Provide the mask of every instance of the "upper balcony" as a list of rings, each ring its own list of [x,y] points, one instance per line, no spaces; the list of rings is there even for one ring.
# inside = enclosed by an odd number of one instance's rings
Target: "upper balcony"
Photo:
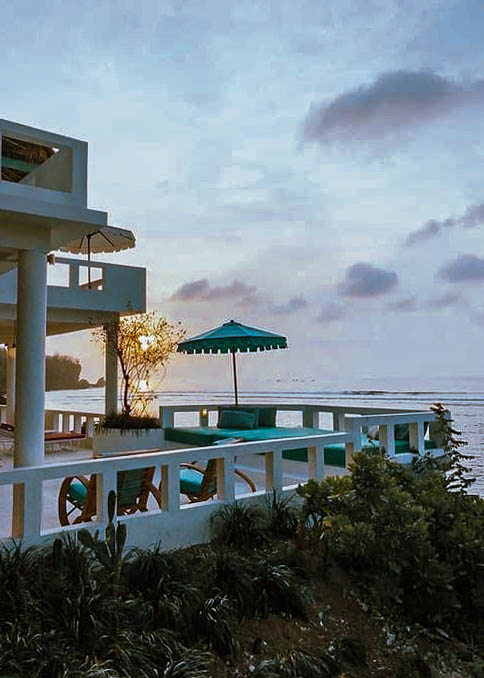
[[[33,128],[0,118],[0,227],[1,243],[0,260],[5,262],[0,271],[12,268],[7,262],[15,262],[17,249],[57,250],[64,244],[107,224],[107,212],[88,209],[87,182],[87,143],[76,139]]]
[[[51,335],[87,329],[104,322],[115,314],[125,314],[140,313],[146,311],[146,272],[144,268],[103,263],[97,261],[90,264],[92,282],[88,282],[88,262],[84,259],[56,257],[55,264],[48,266],[47,313],[47,334]],[[0,276],[0,343],[10,343],[14,342],[17,296],[17,270],[12,270]]]

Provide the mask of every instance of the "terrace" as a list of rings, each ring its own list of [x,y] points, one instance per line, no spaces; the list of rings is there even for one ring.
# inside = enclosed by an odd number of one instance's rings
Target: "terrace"
[[[294,493],[295,487],[311,478],[319,480],[327,475],[344,474],[353,455],[361,449],[362,433],[368,426],[378,426],[380,434],[378,446],[406,464],[416,453],[397,454],[394,431],[397,425],[408,425],[411,449],[423,454],[425,450],[425,425],[434,422],[434,415],[430,412],[375,408],[339,407],[328,405],[277,405],[278,417],[291,413],[303,424],[316,428],[332,423],[333,431],[313,435],[295,436],[288,438],[197,447],[164,441],[158,450],[125,450],[107,458],[93,458],[92,447],[98,413],[50,410],[46,412],[47,427],[59,430],[85,430],[86,437],[78,451],[48,453],[45,465],[12,469],[8,458],[4,454],[4,467],[0,474],[0,535],[4,540],[12,536],[22,537],[25,543],[33,544],[52,539],[66,531],[70,533],[86,527],[91,530],[102,529],[106,523],[107,495],[117,487],[117,473],[124,471],[152,467],[156,469],[154,481],[161,491],[161,509],[152,498],[147,511],[117,519],[128,524],[128,540],[131,545],[147,546],[161,540],[165,549],[205,542],[209,536],[210,517],[220,506],[237,500],[247,504],[263,502],[267,493],[275,490],[283,496]],[[61,528],[57,515],[57,500],[60,484],[65,476],[97,475],[97,505],[99,509],[92,522]],[[180,464],[194,461],[205,462],[211,459],[217,459],[217,494],[212,500],[190,504],[180,493]],[[214,423],[217,407],[210,403],[195,406],[184,405],[159,408],[163,435],[167,427]],[[326,461],[328,446],[341,446],[344,451],[344,464],[336,466]],[[24,487],[25,502],[19,515],[12,501],[12,486],[20,484]],[[256,484],[257,491],[253,493],[234,474],[235,466],[249,474]],[[307,450],[307,462],[285,458],[285,452],[289,449],[302,447]],[[436,447],[431,454],[440,455],[443,451]],[[252,407],[272,407],[266,403]]]

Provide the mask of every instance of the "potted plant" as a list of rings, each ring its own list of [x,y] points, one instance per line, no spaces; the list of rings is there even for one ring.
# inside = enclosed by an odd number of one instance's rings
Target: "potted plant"
[[[156,448],[162,446],[163,434],[157,414],[153,409],[155,383],[164,377],[168,361],[176,351],[177,346],[186,334],[180,323],[172,324],[154,312],[125,317],[115,321],[116,327],[106,326],[93,330],[93,339],[106,351],[111,351],[116,354],[120,368],[122,380],[121,398],[122,406],[121,413],[112,412],[103,417],[96,429],[93,440],[93,451],[95,456],[102,451],[117,451]]]

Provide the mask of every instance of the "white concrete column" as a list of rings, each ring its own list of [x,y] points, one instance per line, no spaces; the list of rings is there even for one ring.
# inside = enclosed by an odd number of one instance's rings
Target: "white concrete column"
[[[110,323],[105,326],[106,338],[105,365],[105,414],[117,413],[118,409],[118,361],[115,349],[117,342],[118,323]]]
[[[44,459],[44,420],[45,398],[45,349],[47,293],[47,262],[45,253],[36,251],[21,251],[19,255],[18,268],[18,280],[16,362],[16,407],[15,420],[16,432],[14,466],[30,466],[42,464]]]
[[[6,395],[7,399],[6,406],[6,422],[10,424],[15,424],[15,382],[16,360],[16,350],[15,346],[9,345],[7,346],[6,363]]]
[[[44,460],[45,367],[46,310],[47,306],[47,261],[45,252],[31,251],[20,251],[18,262],[17,304],[16,377],[15,438],[14,467],[42,465]],[[27,505],[24,485],[14,485],[13,494],[12,537],[22,537],[25,532],[25,526],[31,523],[28,511],[34,511],[40,515],[42,510],[41,501],[41,490],[39,490],[39,501],[32,505]]]

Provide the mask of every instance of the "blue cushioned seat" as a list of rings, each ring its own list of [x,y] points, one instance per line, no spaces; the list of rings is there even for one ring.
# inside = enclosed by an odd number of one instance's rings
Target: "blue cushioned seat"
[[[85,500],[87,493],[87,488],[83,483],[78,480],[73,480],[69,487],[69,494],[73,500],[82,504]]]
[[[204,477],[204,473],[191,469],[185,469],[183,467],[180,471],[180,489],[181,493],[185,494],[189,494],[196,495],[200,494],[203,481]]]

